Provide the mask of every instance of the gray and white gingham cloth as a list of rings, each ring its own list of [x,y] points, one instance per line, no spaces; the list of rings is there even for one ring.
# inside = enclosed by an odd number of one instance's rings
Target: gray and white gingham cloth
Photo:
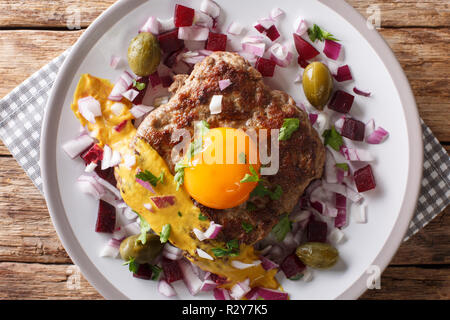
[[[47,100],[58,71],[70,51],[68,50],[26,80],[0,101],[0,137],[15,158],[26,172],[38,189],[42,192],[42,180],[40,175],[39,156],[40,135],[42,122]],[[424,145],[424,171],[421,191],[416,210],[404,240],[408,239],[431,221],[434,217],[445,209],[450,203],[450,157],[423,121],[422,122]]]

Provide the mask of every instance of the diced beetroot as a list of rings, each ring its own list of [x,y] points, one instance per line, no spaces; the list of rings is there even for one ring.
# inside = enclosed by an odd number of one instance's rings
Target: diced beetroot
[[[339,82],[341,82],[351,80],[353,79],[352,76],[350,69],[348,65],[344,65],[344,66],[339,67],[337,71],[337,75],[334,76],[335,79]]]
[[[94,144],[85,152],[81,154],[81,157],[84,161],[86,165],[87,165],[93,162],[99,164],[99,163],[103,158],[103,149],[96,144]]]
[[[327,230],[327,226],[326,222],[318,221],[314,220],[310,220],[307,227],[307,236],[308,242],[326,242]]]
[[[164,258],[162,260],[162,267],[165,277],[166,281],[169,283],[182,279],[183,275],[181,270],[177,261]]]
[[[178,4],[175,6],[174,23],[177,28],[179,27],[183,27],[192,26],[194,19],[195,14],[195,10],[191,8],[181,5]]]
[[[150,280],[152,276],[152,270],[149,264],[140,264],[138,268],[138,269],[137,273],[133,273],[133,277],[146,280]]]
[[[227,281],[227,279],[222,277],[215,274],[211,274],[210,277],[211,280],[220,285],[223,284],[225,284]]]
[[[364,140],[365,132],[365,124],[362,122],[358,120],[351,118],[345,118],[343,126],[341,131],[341,135],[355,141],[362,141]]]
[[[268,29],[267,30],[266,35],[270,40],[274,41],[280,37],[280,33],[279,32],[275,25],[273,25]]]
[[[296,48],[301,60],[309,60],[313,58],[318,55],[319,55],[319,51],[318,51],[310,44],[300,36],[294,33],[293,35]]]
[[[354,172],[354,179],[358,192],[363,192],[374,189],[376,186],[376,184],[372,169],[370,164]]]
[[[114,126],[114,130],[118,132],[122,131],[125,127],[128,121],[129,120],[125,120],[123,121],[118,125],[115,127]]]
[[[149,82],[153,88],[161,84],[161,79],[157,71],[156,71],[147,78],[149,78]]]
[[[161,50],[166,53],[172,53],[172,52],[180,50],[184,48],[184,40],[178,39],[178,29],[174,29],[176,30],[169,31],[158,35],[158,39],[160,46]]]
[[[258,57],[258,58],[255,65],[256,69],[265,77],[273,77],[275,69],[276,63],[273,61],[269,59],[261,58],[263,57]]]
[[[254,25],[255,29],[259,32],[262,33],[266,31],[266,30],[261,24],[258,24]]]
[[[333,96],[328,106],[331,109],[341,113],[348,113],[350,110],[352,106],[354,100],[354,96],[345,92],[341,90],[337,90]]]
[[[102,200],[99,201],[99,206],[97,220],[95,230],[96,232],[109,233],[113,233],[115,228],[116,218],[116,212],[115,207],[106,202]]]
[[[298,58],[298,63],[302,68],[306,68],[309,64],[309,62],[305,60],[301,59],[300,55]]]
[[[142,104],[142,102],[145,96],[146,92],[148,88],[149,81],[149,77],[141,77],[137,79],[136,82],[143,83],[145,84],[145,86],[142,90],[138,90],[132,83],[128,89],[132,89],[140,91],[136,97],[132,102],[136,105]]]
[[[207,50],[214,51],[224,51],[226,50],[227,40],[227,35],[218,33],[209,32],[209,34],[205,49]]]
[[[96,166],[95,171],[98,175],[98,176],[107,181],[114,186],[118,185],[114,174],[114,168],[112,167],[109,168],[104,170],[101,170],[101,163],[99,163],[97,167]]]
[[[173,78],[170,76],[165,76],[161,77],[162,86],[165,88],[169,88],[173,82]]]
[[[177,64],[177,58],[180,53],[183,49],[179,49],[181,50],[175,51],[170,54],[165,58],[164,63],[167,67],[172,68]]]
[[[297,256],[295,253],[293,253],[286,257],[284,261],[281,263],[280,267],[281,269],[284,273],[287,278],[291,278],[295,276],[304,271],[306,267],[302,262]]]

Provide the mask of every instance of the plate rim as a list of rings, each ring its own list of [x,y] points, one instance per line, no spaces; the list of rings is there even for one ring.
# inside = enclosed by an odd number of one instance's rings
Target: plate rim
[[[70,85],[70,81],[61,81],[70,73],[75,73],[83,59],[75,57],[84,57],[101,36],[104,28],[109,28],[116,23],[126,10],[132,10],[148,1],[146,0],[119,0],[106,10],[90,25],[72,48],[59,71],[48,100],[45,111],[41,133],[40,153],[44,195],[52,222],[65,249],[72,260],[80,269],[84,276],[95,289],[106,299],[129,299],[102,274],[88,257],[75,236],[69,223],[63,206],[56,176],[53,170],[56,166],[56,137],[61,110],[57,105],[62,105],[65,98],[58,92],[67,92]],[[372,263],[380,267],[381,273],[385,269],[401,244],[414,212],[418,198],[421,184],[423,165],[423,142],[419,115],[414,96],[406,76],[390,47],[376,30],[367,28],[366,19],[351,6],[344,1],[326,0],[317,0],[341,16],[356,29],[370,45],[385,66],[398,92],[405,118],[408,139],[409,155],[407,185],[402,203],[395,223],[392,230],[382,248]],[[364,272],[358,279],[335,299],[356,299],[367,290],[366,276]],[[48,112],[52,108],[55,112]]]

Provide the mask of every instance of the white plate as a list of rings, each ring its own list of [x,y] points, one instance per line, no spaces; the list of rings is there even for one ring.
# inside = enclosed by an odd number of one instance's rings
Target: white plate
[[[343,1],[328,0],[316,1],[283,0],[279,6],[288,13],[281,23],[281,33],[291,43],[292,24],[295,17],[302,16],[328,30],[341,40],[345,48],[346,61],[351,67],[355,82],[345,86],[350,92],[354,84],[362,89],[369,88],[374,94],[370,99],[357,96],[351,114],[364,121],[373,118],[391,133],[386,143],[369,147],[377,158],[374,168],[378,186],[375,192],[367,192],[368,212],[368,224],[351,223],[345,230],[348,240],[339,247],[341,258],[339,264],[329,271],[314,271],[314,280],[308,283],[297,281],[283,281],[282,285],[291,295],[291,299],[356,299],[365,291],[367,279],[373,272],[370,266],[375,265],[383,271],[401,243],[415,207],[420,185],[422,169],[422,144],[420,124],[416,105],[406,77],[391,51],[376,31],[368,29],[365,19]],[[79,125],[70,108],[72,97],[81,73],[90,73],[96,76],[115,80],[120,71],[112,70],[109,66],[110,55],[117,54],[126,57],[127,45],[148,16],[152,15],[163,18],[172,16],[175,1],[161,0],[128,0],[117,2],[97,19],[86,31],[74,47],[59,73],[48,104],[42,132],[41,165],[46,199],[53,222],[67,252],[91,284],[106,298],[163,299],[156,289],[156,282],[134,279],[119,260],[98,257],[99,251],[108,237],[94,232],[98,203],[92,199],[80,193],[74,183],[83,170],[82,161],[71,161],[61,149],[62,143],[74,137],[78,133]],[[219,0],[223,13],[222,27],[226,28],[231,21],[238,21],[248,26],[258,19],[267,15],[274,7],[272,0]],[[281,88],[297,99],[301,99],[299,85],[293,84],[294,71],[282,71],[278,68],[275,78],[269,81],[275,87]],[[197,9],[200,5],[200,0],[176,1]],[[183,288],[178,296],[183,299],[192,298]],[[200,294],[194,298],[202,299],[211,298],[208,294]]]

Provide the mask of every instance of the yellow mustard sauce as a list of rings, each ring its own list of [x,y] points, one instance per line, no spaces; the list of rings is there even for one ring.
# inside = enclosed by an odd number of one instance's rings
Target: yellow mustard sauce
[[[187,258],[202,269],[228,279],[222,287],[229,289],[235,284],[249,278],[251,287],[262,287],[272,289],[279,289],[279,284],[275,278],[276,268],[266,272],[260,265],[244,269],[238,269],[232,266],[231,262],[235,260],[245,263],[250,263],[260,259],[252,246],[240,244],[240,254],[236,257],[215,257],[211,250],[218,247],[225,248],[225,243],[214,240],[199,241],[193,232],[194,228],[204,231],[209,227],[211,221],[203,221],[199,220],[200,209],[195,206],[188,193],[181,187],[177,191],[177,185],[166,163],[150,145],[141,139],[135,139],[136,131],[131,121],[134,117],[130,112],[131,103],[123,98],[121,102],[125,107],[118,116],[110,109],[116,102],[107,99],[114,85],[107,80],[94,77],[88,74],[84,74],[79,81],[71,108],[82,125],[86,125],[94,137],[98,139],[101,146],[107,145],[121,154],[123,159],[124,155],[136,155],[136,163],[131,169],[122,163],[115,169],[118,177],[118,186],[124,201],[132,209],[140,214],[149,224],[153,231],[159,234],[165,224],[171,224],[171,230],[169,240],[173,245],[184,251]],[[83,118],[78,109],[78,100],[91,95],[101,104],[102,116],[95,119],[96,123],[90,123]],[[155,194],[136,182],[136,175],[140,171],[148,170],[157,177],[164,171],[164,182],[154,187]],[[175,205],[159,209],[151,201],[151,196],[171,196],[175,196]],[[198,247],[214,258],[214,261],[199,257],[196,251]],[[125,120],[127,120],[126,126],[118,133],[114,128]],[[149,211],[143,204],[152,204],[153,211]]]

